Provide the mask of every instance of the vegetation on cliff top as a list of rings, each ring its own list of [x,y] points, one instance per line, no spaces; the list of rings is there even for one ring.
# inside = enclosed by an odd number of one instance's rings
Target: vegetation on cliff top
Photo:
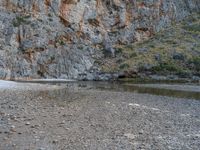
[[[116,58],[106,58],[106,61],[102,64],[102,70],[106,72],[118,72],[135,70],[137,72],[143,72],[151,74],[166,75],[177,75],[181,77],[187,77],[191,75],[195,75],[200,76],[200,15],[192,15],[180,23],[169,28],[163,31],[158,33],[153,37],[148,40],[124,46],[122,45],[116,45]]]

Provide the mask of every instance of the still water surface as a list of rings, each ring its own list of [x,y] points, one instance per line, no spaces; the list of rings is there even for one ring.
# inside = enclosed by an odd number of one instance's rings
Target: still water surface
[[[151,86],[144,86],[148,84],[129,82],[107,82],[87,81],[81,81],[75,82],[77,81],[71,82],[42,82],[40,81],[36,83],[49,84],[66,86],[68,88],[78,88],[92,90],[92,89],[99,90],[108,91],[131,92],[145,94],[150,94],[154,95],[165,96],[181,98],[193,99],[200,100],[200,86],[199,84],[183,83],[154,83],[156,82],[151,83]],[[169,87],[167,88],[163,88],[163,85],[167,85]],[[183,86],[185,87],[184,90],[180,88]],[[193,90],[189,89],[192,87]],[[187,89],[188,86],[188,91]]]

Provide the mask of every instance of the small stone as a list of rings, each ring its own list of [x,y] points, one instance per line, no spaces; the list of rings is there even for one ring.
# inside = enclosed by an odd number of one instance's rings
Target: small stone
[[[141,130],[139,133],[140,135],[144,133],[142,132]]]
[[[14,116],[9,117],[13,120],[14,120],[18,117]]]
[[[14,129],[9,130],[12,132],[16,132],[16,130]]]
[[[9,132],[8,131],[4,131],[4,134],[9,134]]]
[[[134,139],[135,138],[134,134],[128,133],[127,133],[123,135],[130,139]]]
[[[61,121],[63,122],[57,123],[61,125],[64,124],[65,124],[65,120]]]
[[[7,140],[9,138],[5,137],[4,136],[3,140]]]
[[[64,117],[67,117],[67,115],[65,114],[61,115]]]
[[[16,132],[15,127],[16,126],[12,125],[10,131],[15,132]]]
[[[52,142],[53,144],[57,144],[58,142],[58,140],[53,140]]]
[[[26,122],[25,126],[26,125],[30,125],[30,122]]]

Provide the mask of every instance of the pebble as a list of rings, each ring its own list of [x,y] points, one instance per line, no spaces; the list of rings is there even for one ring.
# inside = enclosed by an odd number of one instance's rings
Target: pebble
[[[8,138],[6,137],[4,137],[3,140],[8,140]]]
[[[9,134],[9,131],[4,131],[4,134]]]
[[[12,124],[10,131],[15,132],[16,132],[15,126],[13,125]]]
[[[143,134],[143,131],[140,131],[139,134]]]
[[[89,103],[91,110],[81,110],[86,107],[78,103],[78,106],[76,106],[77,102],[69,104],[69,110],[62,111],[58,109],[49,110],[45,112],[47,117],[48,118],[43,118],[44,114],[42,114],[38,108],[38,112],[34,112],[36,117],[32,119],[33,115],[29,114],[16,110],[19,114],[13,112],[9,112],[16,115],[10,115],[11,121],[10,120],[11,125],[8,125],[6,120],[6,125],[3,129],[1,134],[2,140],[5,136],[9,138],[5,141],[3,141],[3,144],[6,143],[16,142],[19,149],[18,144],[21,144],[26,146],[33,145],[37,149],[44,146],[45,149],[54,148],[60,147],[65,144],[77,144],[74,142],[79,142],[78,145],[82,144],[86,144],[82,142],[86,142],[90,147],[90,141],[85,140],[85,136],[94,137],[91,142],[95,142],[101,140],[101,134],[108,130],[109,134],[108,136],[103,137],[104,143],[107,143],[111,141],[117,143],[122,144],[121,149],[125,149],[127,147],[123,143],[135,142],[146,142],[145,144],[152,141],[148,139],[148,135],[150,138],[151,134],[150,129],[160,124],[156,124],[157,120],[154,121],[155,118],[151,116],[155,116],[159,123],[162,116],[164,114],[166,121],[171,121],[172,117],[180,110],[176,110],[176,113],[173,112],[160,114],[155,113],[148,109],[144,112],[136,109],[134,110],[126,108],[134,108],[139,106],[144,108],[143,101],[139,102],[139,99],[135,101],[130,96],[130,101],[126,101],[121,106],[121,99],[123,100],[124,97],[117,99],[118,93],[115,93],[117,97],[113,96],[118,100],[109,102],[105,104],[111,103],[107,106],[112,106],[113,102],[117,105],[117,103],[119,107],[115,109],[109,108],[105,108],[104,102],[101,106],[99,102],[97,102],[98,105],[92,105],[96,103]],[[162,125],[158,130],[162,133],[158,133],[165,137],[169,132],[169,136],[174,135],[171,131],[175,131],[177,125],[173,126],[172,122],[165,122],[170,125],[169,127],[165,125],[163,120],[161,120]],[[191,126],[187,125],[189,126],[184,127],[184,134],[190,134],[192,136],[184,139],[190,139],[187,141],[193,143],[198,142],[200,135],[195,135],[191,132],[196,131],[192,129],[190,133]],[[194,119],[194,125],[199,122],[199,118],[198,113],[191,112],[191,116],[194,116],[188,119],[189,123]],[[151,138],[157,138],[156,139],[158,143],[157,145],[162,147],[159,149],[164,149],[160,142],[161,141],[169,140],[171,142],[167,137],[159,139],[156,132],[155,136],[153,134]],[[113,126],[114,122],[109,122],[110,119],[116,121],[119,119],[119,124]],[[167,103],[169,101],[164,101],[166,109],[169,109],[168,105],[171,106],[171,103]],[[199,105],[199,103],[191,100],[190,102],[186,103],[191,105],[195,104]],[[21,122],[18,124],[12,120],[20,116],[19,121]],[[30,142],[26,143],[19,143],[25,141],[22,139],[29,140],[30,138]],[[177,117],[174,119],[182,119],[185,123],[185,119],[181,117]],[[63,128],[56,128],[60,122]],[[8,134],[4,134],[4,131],[8,128]],[[13,132],[9,129],[16,129],[18,132]],[[124,122],[120,122],[121,115],[123,118]],[[180,114],[188,112],[182,110]],[[97,129],[97,133],[93,132],[93,129]],[[147,147],[148,145],[145,147],[141,146],[140,148],[143,149]],[[26,119],[23,118],[24,115],[27,115]],[[150,116],[146,122],[145,119],[149,116]],[[172,104],[177,104],[175,100]],[[27,130],[27,128],[35,128],[33,129]],[[57,135],[62,135],[59,139]],[[2,120],[3,126],[4,127],[4,120]],[[102,126],[97,126],[102,124],[106,127]],[[105,109],[107,111],[100,112]],[[153,144],[152,148],[153,149],[155,148]],[[153,102],[159,100],[155,99]],[[156,110],[155,107],[151,109]],[[123,136],[124,130],[126,132]],[[152,140],[154,145],[155,141]],[[55,114],[59,112],[61,114]],[[186,128],[188,130],[185,132]],[[149,141],[144,141],[147,139]],[[188,146],[186,141],[186,146]],[[97,108],[97,111],[94,110]],[[160,129],[165,130],[161,131]],[[115,115],[115,113],[119,115]],[[46,124],[45,126],[42,124]],[[53,132],[50,130],[54,130]],[[151,132],[154,134],[155,132]],[[38,135],[35,137],[33,136]]]
[[[57,144],[58,142],[58,140],[53,140],[52,142],[53,144]]]
[[[127,133],[123,135],[130,139],[134,139],[135,138],[134,134],[128,133]]]
[[[65,114],[61,115],[64,117],[67,117],[67,115]]]
[[[25,126],[26,125],[30,125],[30,122],[26,122]]]

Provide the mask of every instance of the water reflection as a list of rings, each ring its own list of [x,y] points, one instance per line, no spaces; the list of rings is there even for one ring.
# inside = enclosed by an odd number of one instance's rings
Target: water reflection
[[[96,90],[111,91],[130,92],[146,94],[158,95],[163,96],[167,96],[180,98],[195,99],[200,100],[200,92],[190,91],[185,91],[170,89],[164,89],[156,87],[146,87],[138,86],[135,84],[126,84],[126,82],[100,82],[84,81],[80,81],[78,82],[63,82],[65,83],[59,82],[41,82],[42,84],[46,84],[61,85],[65,87],[64,89],[49,91],[47,95],[49,96],[49,98],[60,100],[58,99],[62,100],[61,101],[69,95],[71,94],[70,90],[73,91],[77,91],[77,94],[75,92],[74,95],[74,99],[68,99],[67,98],[68,102],[75,100],[77,96],[85,96],[79,94],[78,91],[82,89],[85,90],[89,90],[94,89]]]
[[[158,95],[165,96],[175,97],[182,98],[195,99],[199,99],[200,101],[200,92],[188,91],[183,91],[176,89],[178,90],[166,89],[150,87],[145,87],[133,85],[127,85],[123,83],[106,83],[100,82],[102,83],[85,83],[85,86],[83,83],[78,85],[87,87],[87,86],[93,89],[106,90],[111,91],[115,91],[132,92],[146,94]]]

